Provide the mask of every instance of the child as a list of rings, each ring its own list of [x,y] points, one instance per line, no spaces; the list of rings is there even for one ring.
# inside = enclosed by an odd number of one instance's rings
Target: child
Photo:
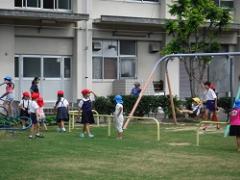
[[[85,90],[82,90],[83,99],[81,100],[80,101],[78,107],[79,105],[79,111],[83,110],[82,111],[82,118],[81,122],[83,125],[83,132],[79,134],[81,138],[85,137],[85,133],[89,134],[88,135],[88,137],[93,138],[94,136],[90,131],[90,124],[92,124],[94,123],[94,119],[92,111],[92,103],[90,99],[90,94],[92,93],[95,97],[96,95],[96,94],[88,89],[83,89]]]
[[[180,113],[187,113],[191,115],[193,117],[198,117],[200,115],[202,106],[202,102],[200,98],[196,97],[194,98],[192,98],[193,103],[192,101],[192,103],[191,110],[183,109],[184,110],[179,110]]]
[[[230,130],[229,135],[232,136],[236,136],[237,149],[240,153],[240,99],[239,99],[235,100],[235,102],[234,107],[230,114]]]
[[[30,97],[30,93],[26,91],[24,93],[23,91],[23,95],[22,99],[19,104],[20,112],[20,116],[23,130],[24,129],[26,128],[25,124],[26,125],[27,118],[29,118],[30,117],[29,112],[29,107],[31,102]]]
[[[35,77],[32,82],[32,84],[30,88],[30,92],[33,93],[38,93],[39,95],[39,90],[38,86],[40,79],[37,77]]]
[[[12,78],[10,76],[6,76],[5,78],[4,76],[4,83],[0,84],[1,87],[2,85],[6,84],[6,91],[0,98],[1,100],[4,97],[6,97],[6,101],[4,102],[4,106],[5,106],[9,113],[8,115],[11,117],[12,115],[12,103],[14,99],[14,93],[13,95],[14,87],[14,83],[12,82]]]
[[[132,96],[139,96],[140,92],[141,92],[140,83],[139,82],[135,82],[134,84],[134,88],[132,88],[131,93]]]
[[[57,112],[56,120],[58,124],[58,131],[61,132],[66,132],[66,130],[64,126],[64,121],[67,121],[69,117],[68,108],[69,110],[69,103],[64,97],[64,91],[60,90],[57,93],[58,100],[57,101],[55,105],[55,110],[56,108]]]
[[[120,139],[120,141],[123,137],[123,124],[124,120],[123,113],[123,103],[122,96],[118,95],[116,95],[114,99],[115,103],[116,103],[115,110],[114,114],[116,123],[117,135],[117,139]]]
[[[211,90],[211,83],[207,81],[208,82],[205,82],[203,86],[205,90],[204,95],[204,102],[205,108],[204,119],[207,120],[214,116],[215,120],[216,118],[217,120],[216,113],[214,113],[217,109],[217,98],[216,94],[212,88]],[[207,126],[206,126],[202,129],[205,130],[206,130]],[[217,128],[219,128],[219,125],[217,125]]]
[[[44,136],[40,134],[39,129],[38,120],[37,122],[38,113],[37,111],[39,107],[36,101],[39,97],[39,94],[36,93],[32,93],[32,100],[29,107],[29,111],[30,117],[32,121],[31,135],[30,133],[29,137],[30,139],[34,139],[32,138],[37,137],[41,138]]]
[[[38,117],[37,117],[40,127],[41,127],[42,125],[47,132],[47,127],[45,121],[45,117],[46,119],[45,114],[43,109],[44,103],[43,99],[44,98],[40,97],[37,99],[37,103],[39,107],[37,111]]]

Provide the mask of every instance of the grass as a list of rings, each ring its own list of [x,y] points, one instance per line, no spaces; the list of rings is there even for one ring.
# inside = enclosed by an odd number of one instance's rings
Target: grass
[[[110,137],[106,136],[107,132],[107,128],[93,128],[93,132],[97,136],[93,139],[79,139],[79,130],[75,130],[71,133],[56,133],[55,128],[50,128],[49,132],[44,133],[46,138],[30,140],[27,137],[27,132],[19,132],[15,134],[5,133],[0,133],[0,179],[6,180],[11,179],[32,179],[36,180],[47,179],[111,179],[123,179],[121,180],[131,179],[210,179],[226,180],[240,178],[240,168],[239,163],[240,157],[240,153],[236,152],[234,138],[223,138],[223,133],[216,133],[201,136],[200,147],[195,147],[195,132],[190,129],[193,127],[187,127],[186,131],[182,130],[183,127],[167,125],[161,126],[161,142],[156,142],[155,126],[147,124],[131,124],[125,135],[125,139],[122,141],[116,140],[114,136]],[[181,129],[178,131],[174,128]]]

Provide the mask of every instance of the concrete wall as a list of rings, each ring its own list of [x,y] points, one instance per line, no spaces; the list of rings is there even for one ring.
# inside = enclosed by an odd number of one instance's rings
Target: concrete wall
[[[149,42],[141,41],[140,40],[137,44],[138,49],[137,58],[138,56],[137,69],[137,76],[139,80],[145,80],[148,76],[157,61],[160,57],[160,54],[158,53],[150,54],[149,51]],[[153,80],[159,80],[160,78],[160,73],[158,72],[156,72],[154,76]]]
[[[14,9],[14,0],[1,0],[0,3],[0,9]]]
[[[168,65],[168,69],[170,81],[171,89],[174,96],[179,96],[180,94],[180,62],[177,58],[177,60],[171,61],[169,61]],[[169,91],[166,78],[165,76],[166,87],[165,85],[165,90],[166,94],[169,94]]]
[[[126,16],[140,17],[153,18],[163,18],[165,15],[165,9],[162,5],[161,7],[161,3],[145,3],[133,1],[123,0],[92,0],[93,18],[98,18],[102,15]]]
[[[16,37],[15,41],[16,43],[15,53],[18,54],[35,54],[58,55],[72,55],[72,39],[66,39],[62,38],[55,39],[57,38],[44,38],[26,37]]]
[[[14,73],[14,55],[15,51],[14,46],[15,48],[14,32],[14,28],[12,27],[0,26],[0,65],[1,69],[0,74],[0,82],[3,82],[3,78],[7,75],[9,75],[13,77]],[[4,86],[0,87],[0,94],[4,94],[3,93],[5,90],[5,86],[3,87]]]
[[[240,22],[239,16],[240,18],[240,9],[239,11],[240,5],[240,1],[238,0],[234,0],[234,8],[235,6],[234,11],[234,20],[237,24],[238,23]]]

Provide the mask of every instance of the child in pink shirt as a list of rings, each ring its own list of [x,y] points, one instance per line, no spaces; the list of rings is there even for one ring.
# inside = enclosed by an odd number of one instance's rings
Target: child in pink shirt
[[[237,147],[239,152],[240,152],[240,99],[237,99],[235,102],[234,107],[231,112],[230,115],[230,131],[229,135],[232,136],[236,136]]]

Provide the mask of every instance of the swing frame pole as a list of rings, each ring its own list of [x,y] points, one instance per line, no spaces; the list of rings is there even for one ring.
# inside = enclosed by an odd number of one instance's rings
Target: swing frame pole
[[[171,84],[169,76],[168,67],[168,61],[167,61],[165,66],[166,66],[165,68],[166,72],[166,76],[168,88],[169,94],[170,102],[172,113],[172,117],[175,124],[177,124],[176,112],[175,109],[174,98],[173,96]]]
[[[174,54],[166,55],[158,60],[155,64],[155,65],[149,75],[143,86],[142,90],[129,115],[129,116],[124,125],[123,128],[126,129],[131,119],[131,118],[134,114],[140,102],[143,95],[150,83],[157,68],[161,62],[166,62],[168,65],[168,62],[170,59],[173,60],[179,59],[180,60],[185,57],[206,57],[223,56],[240,56],[240,52],[226,52],[222,53],[194,53],[184,54],[182,53],[178,54]],[[166,67],[164,68],[167,68],[167,64]]]

